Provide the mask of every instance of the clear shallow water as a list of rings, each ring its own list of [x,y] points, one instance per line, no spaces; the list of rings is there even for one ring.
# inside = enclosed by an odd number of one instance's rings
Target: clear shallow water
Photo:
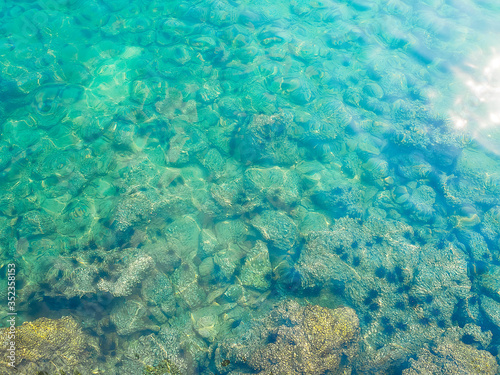
[[[0,89],[0,220],[2,325],[8,327],[8,270],[16,264],[16,363],[19,373],[116,374],[341,374],[498,373],[500,314],[500,193],[497,20],[500,9],[494,2],[398,1],[294,2],[256,1],[48,1],[1,2]],[[7,360],[2,359],[2,373],[10,373]]]

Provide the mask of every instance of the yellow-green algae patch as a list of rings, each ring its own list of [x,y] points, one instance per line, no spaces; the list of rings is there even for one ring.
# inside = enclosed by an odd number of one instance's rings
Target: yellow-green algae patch
[[[79,325],[72,317],[67,316],[59,319],[40,318],[31,322],[26,322],[16,328],[14,341],[16,349],[15,354],[15,364],[18,374],[37,374],[45,372],[51,374],[70,374],[89,373],[90,365],[90,356],[93,350],[97,345],[91,337],[83,333]],[[5,370],[13,370],[7,366],[6,359],[7,346],[0,347],[1,358],[0,369]],[[3,328],[0,332],[0,342],[4,343],[11,340],[8,328]]]

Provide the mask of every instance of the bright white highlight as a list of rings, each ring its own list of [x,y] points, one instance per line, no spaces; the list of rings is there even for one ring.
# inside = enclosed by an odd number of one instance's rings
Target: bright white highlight
[[[457,70],[455,73],[463,85],[455,100],[451,109],[450,117],[455,127],[458,129],[467,131],[480,144],[495,154],[500,155],[500,53],[493,49],[489,59],[484,59],[488,62],[482,64],[480,63],[469,64],[467,72]]]

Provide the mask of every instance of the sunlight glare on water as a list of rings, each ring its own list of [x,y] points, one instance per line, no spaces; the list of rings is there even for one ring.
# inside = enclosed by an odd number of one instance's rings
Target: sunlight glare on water
[[[500,52],[492,47],[491,54],[481,62],[467,64],[468,71],[456,69],[455,73],[459,79],[459,82],[463,85],[462,90],[457,96],[450,111],[450,118],[453,122],[456,128],[462,130],[468,131],[472,138],[488,150],[496,154],[500,154]]]

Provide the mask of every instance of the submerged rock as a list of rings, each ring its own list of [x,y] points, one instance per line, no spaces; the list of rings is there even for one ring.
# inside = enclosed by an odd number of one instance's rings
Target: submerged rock
[[[138,257],[135,259],[129,259],[127,266],[120,269],[119,272],[115,272],[117,279],[113,281],[102,279],[97,284],[98,288],[103,291],[108,292],[118,297],[123,296],[129,296],[132,292],[132,288],[136,286],[145,276],[149,269],[154,266],[154,261],[149,255],[143,255]]]
[[[146,279],[142,284],[142,294],[144,299],[150,303],[159,306],[165,314],[171,314],[175,311],[176,303],[174,295],[173,285],[166,275],[160,272],[156,272]]]
[[[445,342],[437,345],[430,349],[422,349],[418,355],[417,359],[410,359],[411,367],[403,371],[403,375],[435,374],[450,375],[455,374],[472,375],[479,374],[492,375],[498,373],[498,365],[494,357],[488,352],[484,350],[479,350],[472,346],[459,342]]]
[[[113,308],[110,314],[110,320],[116,328],[117,335],[128,335],[132,333],[149,330],[157,332],[160,328],[149,319],[150,313],[144,304],[139,300],[123,300]]]
[[[384,373],[400,365],[406,360],[407,350],[416,350],[423,344],[431,341],[447,327],[452,327],[456,305],[472,297],[471,282],[467,273],[466,255],[454,244],[446,242],[439,246],[431,241],[427,245],[412,244],[411,226],[398,222],[369,217],[361,226],[353,219],[338,219],[327,232],[310,232],[295,267],[300,276],[301,289],[312,290],[319,288],[328,290],[364,316],[362,328],[364,337],[360,368],[367,371],[374,368]],[[405,350],[394,350],[393,345],[404,345]]]
[[[268,242],[280,252],[285,253],[293,250],[298,242],[298,237],[299,233],[298,228],[294,221],[287,214],[277,211],[272,211],[268,210],[257,216],[251,221],[252,226],[258,231],[259,231],[264,240]]]
[[[15,345],[17,349],[15,353],[15,365],[18,373],[23,374],[66,372],[70,373],[74,371],[84,373],[92,366],[91,355],[95,354],[97,347],[97,342],[91,337],[83,333],[80,327],[72,317],[66,316],[59,319],[40,318],[31,322],[26,322],[16,328],[15,335]],[[5,328],[0,331],[0,338],[2,343],[10,342],[8,337],[9,329]],[[7,367],[5,361],[0,366],[0,371],[6,374],[11,372],[12,368]],[[3,357],[8,355],[9,346],[1,345],[0,350]]]
[[[215,352],[215,364],[221,374],[237,373],[249,367],[255,372],[262,374],[282,373],[292,375],[320,375],[326,372],[339,373],[350,373],[350,364],[356,354],[356,347],[359,331],[359,319],[351,308],[340,308],[333,310],[313,305],[303,307],[293,301],[288,301],[275,308],[263,319],[252,322],[252,326],[248,327],[250,323],[242,324],[234,331],[232,336],[219,343]]]
[[[158,332],[153,334],[145,335],[131,342],[127,349],[126,356],[123,362],[124,366],[120,370],[121,373],[126,375],[147,374],[163,374],[176,375],[191,374],[194,366],[189,359],[182,356],[181,353],[182,348],[180,334],[176,329],[165,326]]]
[[[272,270],[271,267],[271,263],[269,259],[269,253],[265,244],[261,241],[257,241],[256,245],[246,254],[245,261],[241,269],[240,278],[241,282],[243,285],[252,287],[258,290],[268,290],[271,284],[270,279]]]
[[[191,263],[183,263],[180,267],[176,269],[171,278],[172,284],[173,282],[175,292],[187,305],[191,309],[200,305],[206,296],[204,291],[198,284],[199,277],[196,271],[198,268]]]
[[[264,115],[255,115],[243,126],[239,130],[235,137],[235,141],[237,148],[237,153],[236,157],[244,163],[272,163],[281,162],[285,164],[291,164],[298,160],[298,155],[292,153],[290,147],[294,147],[292,141],[287,139],[287,135],[292,124],[293,117],[291,113],[281,112],[270,116]],[[281,148],[285,142],[288,143],[286,148]]]
[[[19,237],[26,237],[28,238],[39,235],[49,235],[53,233],[56,229],[54,218],[50,215],[44,210],[34,210],[28,212],[22,216],[18,224],[17,228]]]

